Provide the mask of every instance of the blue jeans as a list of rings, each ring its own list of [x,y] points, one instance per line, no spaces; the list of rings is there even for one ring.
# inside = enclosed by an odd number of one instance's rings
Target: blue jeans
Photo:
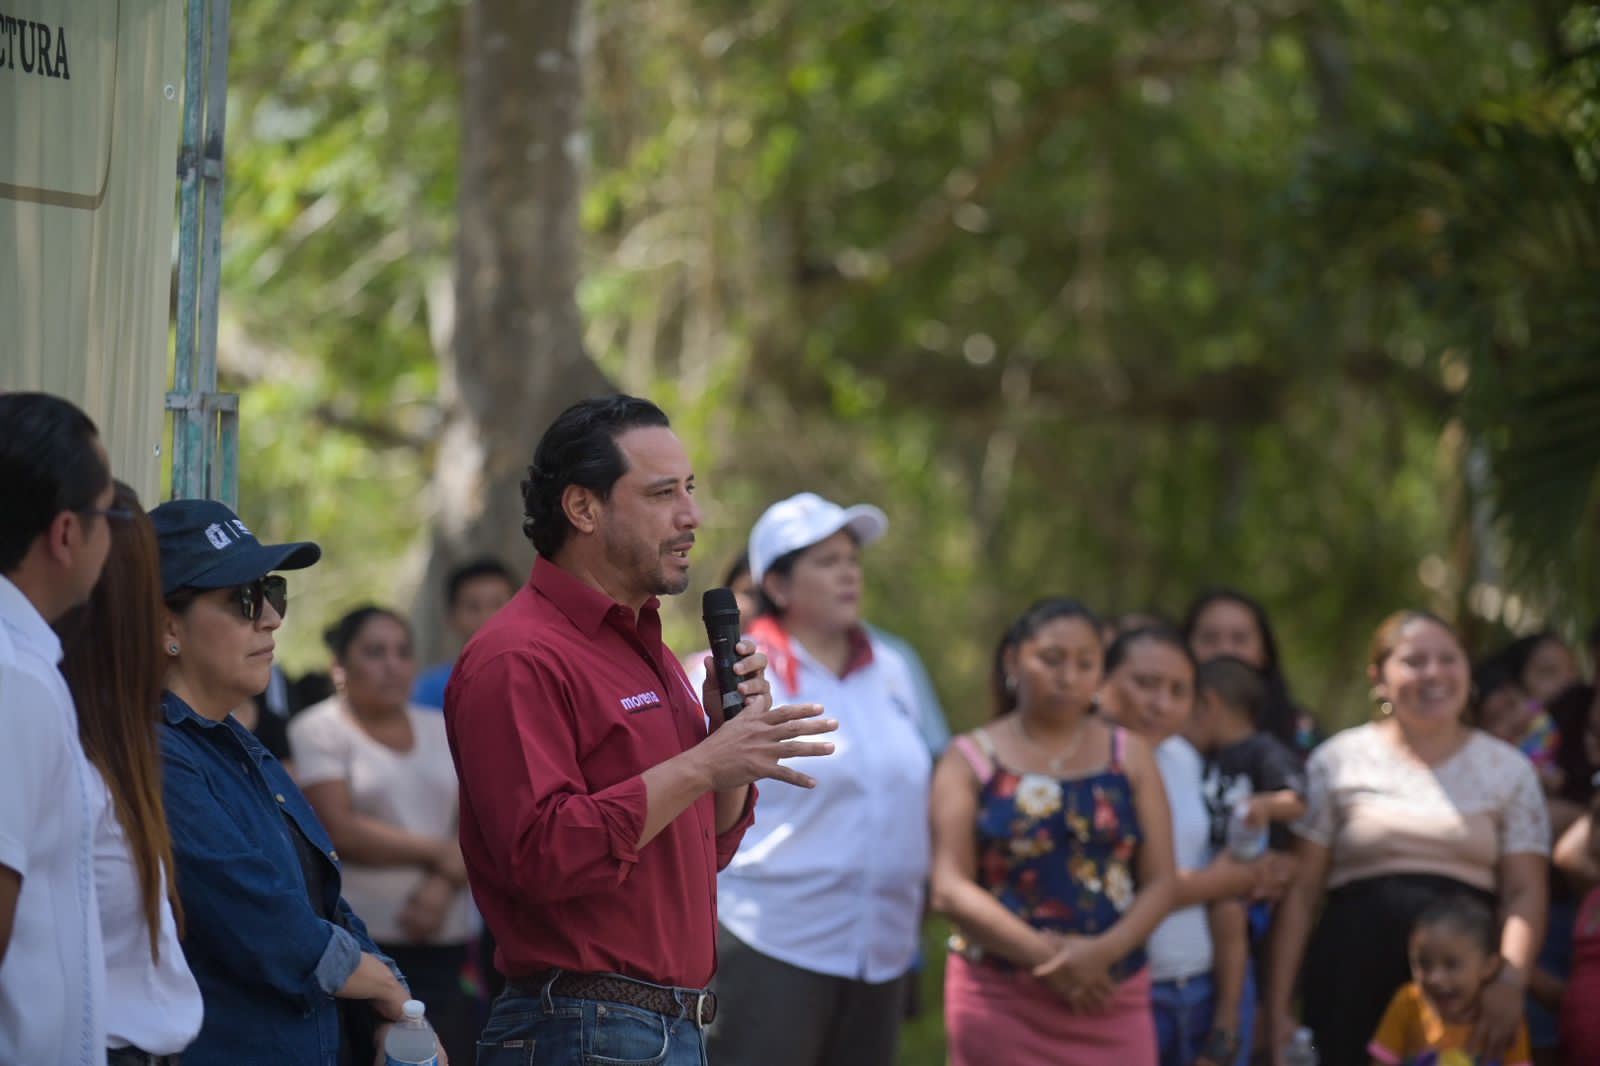
[[[1210,973],[1205,973],[1190,978],[1153,982],[1151,992],[1151,1007],[1156,1029],[1160,1066],[1191,1066],[1199,1056],[1212,1027],[1215,1004],[1214,987]]]
[[[489,1019],[477,1044],[476,1066],[707,1066],[702,1031],[686,1007],[680,1016],[672,1017],[627,1005],[549,995],[524,995],[508,987],[492,1005]]]

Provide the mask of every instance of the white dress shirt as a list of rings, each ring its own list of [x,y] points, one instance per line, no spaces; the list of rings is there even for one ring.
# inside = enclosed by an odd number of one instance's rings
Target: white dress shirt
[[[203,1019],[202,993],[185,959],[163,881],[163,898],[159,909],[158,958],[153,959],[140,886],[129,843],[102,778],[95,773],[97,812],[94,852],[95,875],[107,971],[105,1025],[108,1048],[133,1047],[158,1056],[180,1054],[198,1035]]]
[[[840,724],[837,732],[821,739],[834,742],[834,754],[788,763],[818,781],[810,791],[776,781],[762,781],[755,819],[734,859],[719,877],[719,920],[738,938],[765,955],[813,972],[879,983],[900,977],[910,969],[917,951],[930,852],[927,810],[931,760],[920,731],[914,685],[907,665],[896,652],[862,634],[872,656],[838,677],[769,623],[754,628],[769,659],[774,703],[816,702]]]
[[[105,1061],[104,1004],[105,967],[93,867],[93,771],[82,752],[71,695],[60,672],[61,644],[50,626],[15,585],[0,576],[0,766],[0,864],[21,874],[22,882],[11,936],[0,971],[0,1063],[46,1066],[103,1066]]]

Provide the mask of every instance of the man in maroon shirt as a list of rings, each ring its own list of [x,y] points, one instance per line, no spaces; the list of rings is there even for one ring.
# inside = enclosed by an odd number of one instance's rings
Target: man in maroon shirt
[[[739,644],[744,711],[725,723],[710,680],[703,710],[677,659],[662,642],[657,596],[683,592],[699,517],[688,455],[659,407],[634,397],[614,396],[580,403],[564,412],[543,435],[523,488],[526,532],[539,555],[529,581],[470,641],[457,664],[444,699],[447,727],[461,787],[460,840],[474,897],[497,941],[497,966],[508,978],[481,1040],[478,1066],[529,1063],[537,1043],[540,1064],[614,1060],[702,1066],[704,1025],[715,1015],[715,998],[704,990],[715,969],[716,873],[731,859],[753,817],[757,778],[813,787],[814,781],[777,760],[832,752],[831,743],[794,739],[835,729],[815,705],[772,708],[764,658],[748,643]]]

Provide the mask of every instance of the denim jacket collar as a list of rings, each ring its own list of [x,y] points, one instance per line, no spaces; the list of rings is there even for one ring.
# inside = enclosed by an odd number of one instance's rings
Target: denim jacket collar
[[[225,729],[249,753],[256,764],[260,766],[267,751],[260,741],[231,715],[221,721],[208,718],[198,713],[180,697],[168,690],[162,693],[162,708],[165,719],[170,725],[203,730]]]

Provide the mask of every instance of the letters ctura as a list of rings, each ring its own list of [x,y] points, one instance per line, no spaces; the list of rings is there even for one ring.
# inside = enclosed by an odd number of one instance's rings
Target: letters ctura
[[[25,73],[56,79],[70,80],[66,28],[27,20],[0,13],[0,69],[21,70]]]

